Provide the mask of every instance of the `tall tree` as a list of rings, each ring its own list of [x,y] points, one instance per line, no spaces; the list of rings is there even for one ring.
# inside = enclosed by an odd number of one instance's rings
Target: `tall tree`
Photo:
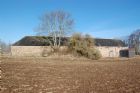
[[[61,44],[61,38],[70,33],[73,29],[74,21],[71,17],[70,14],[63,11],[61,11],[57,10],[59,11],[55,11],[47,13],[46,13],[41,17],[40,24],[37,31],[42,35],[43,34],[44,36],[44,34],[48,36],[48,37],[52,37],[53,42],[50,41],[51,45],[56,46],[60,46]]]
[[[135,31],[129,36],[129,48],[134,48],[136,53],[136,54],[140,54],[140,29],[139,29]]]

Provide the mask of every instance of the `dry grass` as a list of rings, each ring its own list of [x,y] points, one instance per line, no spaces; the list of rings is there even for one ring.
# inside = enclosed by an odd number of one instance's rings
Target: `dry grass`
[[[120,58],[112,59],[103,59],[96,61],[84,59],[78,59],[80,60],[75,59],[59,58],[9,58],[6,57],[2,59],[2,73],[3,71],[1,86],[2,86],[1,93],[140,93],[140,61],[139,63],[140,58],[139,57],[131,59],[125,59],[127,58],[119,59]]]

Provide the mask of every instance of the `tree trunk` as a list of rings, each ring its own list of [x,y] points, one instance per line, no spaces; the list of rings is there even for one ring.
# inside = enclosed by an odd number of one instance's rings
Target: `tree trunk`
[[[60,48],[61,44],[61,36],[59,36],[59,43],[58,45]]]
[[[55,33],[54,40],[54,46],[57,46],[57,38]]]

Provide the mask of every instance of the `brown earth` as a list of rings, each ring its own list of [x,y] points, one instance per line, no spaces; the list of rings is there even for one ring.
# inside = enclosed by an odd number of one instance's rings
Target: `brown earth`
[[[17,58],[5,57],[1,59],[2,61],[1,65],[2,69],[1,93],[140,93],[140,57],[133,58],[129,59],[125,58],[107,59],[103,59],[96,61],[84,59],[78,59],[56,58]]]

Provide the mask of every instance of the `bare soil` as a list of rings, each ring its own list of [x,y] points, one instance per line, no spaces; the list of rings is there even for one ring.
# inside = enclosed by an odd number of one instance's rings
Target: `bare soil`
[[[0,85],[1,85],[1,91],[0,93],[140,93],[140,57],[132,58],[131,59],[125,58],[114,58],[110,59],[110,58],[98,60],[96,61],[85,59],[78,59],[56,58],[21,58],[3,57],[2,59],[1,57],[2,63],[1,62],[2,72],[2,77]]]

